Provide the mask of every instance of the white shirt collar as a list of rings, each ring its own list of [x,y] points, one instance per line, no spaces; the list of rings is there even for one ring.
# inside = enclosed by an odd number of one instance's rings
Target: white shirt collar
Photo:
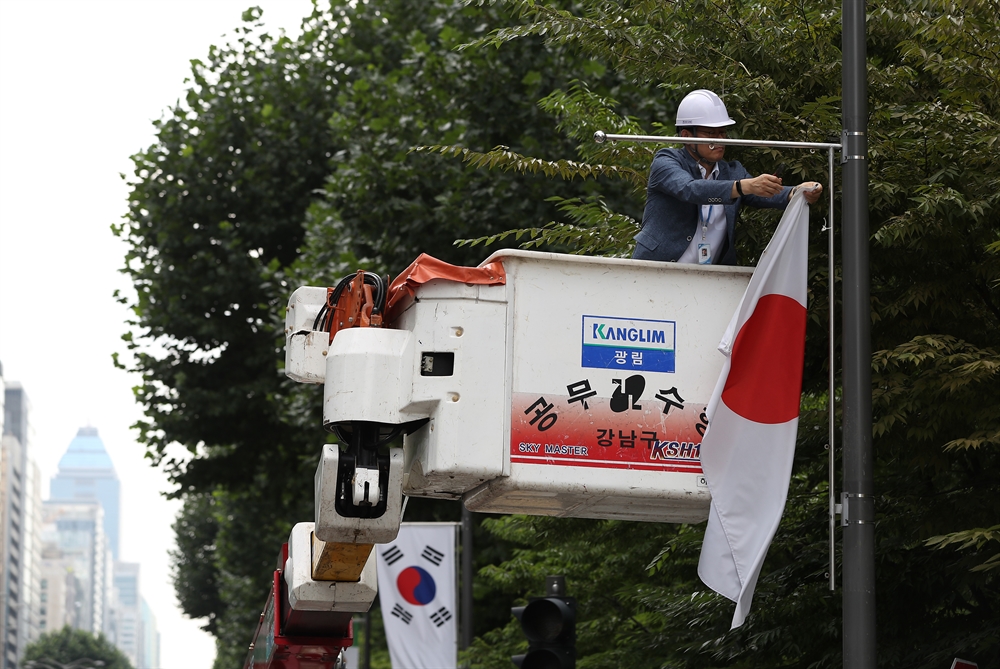
[[[718,176],[719,172],[718,162],[717,164],[716,162],[710,175],[706,176],[708,174],[706,168],[700,163],[697,164],[701,173],[703,179],[707,178],[715,180]]]

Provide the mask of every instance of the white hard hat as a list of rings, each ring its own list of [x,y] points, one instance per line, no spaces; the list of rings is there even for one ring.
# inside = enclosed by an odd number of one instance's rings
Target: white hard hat
[[[722,127],[735,125],[735,121],[730,118],[723,102],[714,92],[708,90],[700,89],[687,94],[677,108],[676,126],[678,129],[688,127],[698,126],[705,127]]]

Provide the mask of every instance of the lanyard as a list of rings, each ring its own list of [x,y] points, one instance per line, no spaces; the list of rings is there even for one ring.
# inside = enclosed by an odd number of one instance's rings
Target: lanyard
[[[707,234],[707,226],[712,216],[713,205],[708,205],[708,213],[705,217],[704,210],[704,205],[699,207],[699,219],[702,224],[702,241],[705,241]]]
[[[707,217],[704,212],[704,205],[699,206],[699,219],[702,225],[702,241],[705,242],[707,237],[707,226],[712,217],[713,207],[715,205],[708,205]],[[715,171],[714,170],[710,173],[707,172],[704,167],[700,166],[703,171],[703,178],[714,180]]]

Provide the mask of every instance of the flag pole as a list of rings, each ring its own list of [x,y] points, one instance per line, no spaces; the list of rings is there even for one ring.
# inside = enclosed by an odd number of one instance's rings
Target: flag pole
[[[836,520],[837,506],[835,488],[835,474],[836,460],[835,456],[836,436],[835,426],[836,414],[835,319],[835,283],[834,178],[834,151],[832,147],[828,151],[829,175],[829,222],[825,229],[828,235],[828,347],[829,365],[828,388],[828,478],[829,482],[828,493],[828,532],[829,546],[828,551],[829,569],[828,588],[833,593],[836,588]]]
[[[873,471],[872,430],[871,347],[870,333],[871,319],[870,288],[867,142],[866,9],[864,0],[844,0],[842,12],[843,94],[843,232],[842,270],[843,290],[843,486],[842,501],[843,553],[843,666],[853,669],[876,669]]]
[[[472,645],[473,637],[473,594],[472,590],[473,578],[473,525],[472,512],[465,507],[464,503],[460,502],[461,510],[461,540],[462,544],[461,555],[461,599],[460,610],[461,614],[460,637],[460,649],[467,649]]]
[[[371,669],[371,637],[372,625],[371,620],[372,612],[370,608],[364,617],[364,643],[361,661],[362,669]]]

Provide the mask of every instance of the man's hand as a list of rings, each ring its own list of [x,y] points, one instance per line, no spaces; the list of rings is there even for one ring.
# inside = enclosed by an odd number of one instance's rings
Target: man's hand
[[[823,189],[822,185],[817,182],[805,182],[795,187],[789,198],[790,200],[797,190],[802,190],[804,193],[804,197],[808,204],[812,204],[816,203],[822,195]]]
[[[778,193],[782,190],[782,179],[772,174],[763,174],[759,176],[751,179],[742,179],[741,184],[744,194],[751,194],[763,197],[770,197]]]

